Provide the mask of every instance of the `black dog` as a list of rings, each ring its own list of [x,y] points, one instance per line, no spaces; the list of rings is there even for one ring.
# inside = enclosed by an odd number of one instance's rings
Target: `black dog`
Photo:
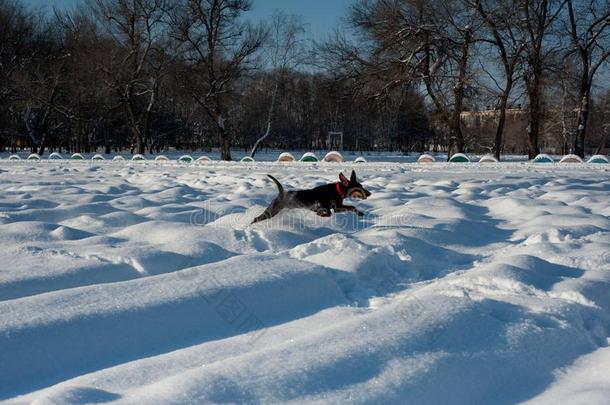
[[[261,215],[254,219],[253,224],[273,217],[279,213],[282,209],[289,208],[304,208],[312,210],[322,217],[329,217],[332,215],[331,208],[336,212],[341,212],[350,211],[355,212],[360,216],[365,215],[352,206],[343,205],[343,198],[365,199],[371,195],[357,180],[355,171],[352,171],[349,181],[342,173],[339,176],[340,182],[329,184],[306,190],[290,191],[286,192],[280,182],[272,176],[268,175],[277,185],[279,191],[279,195]]]

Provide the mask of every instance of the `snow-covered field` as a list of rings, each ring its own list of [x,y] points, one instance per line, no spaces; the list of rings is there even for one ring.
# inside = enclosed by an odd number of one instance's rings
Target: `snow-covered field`
[[[288,188],[305,188],[337,180],[338,171],[350,172],[351,164],[242,164],[214,163],[204,166],[143,163],[37,162],[1,162],[0,173],[0,399],[12,404],[151,403],[370,403],[429,404],[452,403],[608,403],[610,394],[610,169],[605,165],[534,165],[526,163],[429,165],[368,163],[354,166],[372,198],[355,204],[368,215],[362,219],[343,213],[326,220],[306,211],[287,211],[270,221],[248,226],[277,193],[265,173],[275,174]]]

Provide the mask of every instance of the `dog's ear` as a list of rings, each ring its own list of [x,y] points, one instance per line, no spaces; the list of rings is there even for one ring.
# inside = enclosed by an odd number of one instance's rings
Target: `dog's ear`
[[[342,174],[344,173],[340,173],[339,176],[339,178],[342,184],[347,187],[350,183],[348,179]]]
[[[350,178],[350,182],[352,183],[356,183],[357,181],[357,179],[355,171],[356,170],[352,170],[351,176]]]

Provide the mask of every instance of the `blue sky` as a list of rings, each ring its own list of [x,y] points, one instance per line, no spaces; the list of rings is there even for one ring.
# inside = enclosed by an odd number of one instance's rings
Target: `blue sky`
[[[286,14],[291,14],[302,15],[305,23],[308,24],[310,33],[314,39],[320,39],[331,33],[336,25],[341,23],[341,19],[346,13],[348,7],[355,0],[253,0],[253,9],[248,14],[252,20],[266,19],[278,9]],[[23,0],[34,6],[52,7],[56,5],[62,7],[71,7],[84,0]]]

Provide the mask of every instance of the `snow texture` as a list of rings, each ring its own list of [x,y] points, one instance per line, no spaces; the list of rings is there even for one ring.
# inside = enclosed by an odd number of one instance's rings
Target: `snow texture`
[[[605,403],[610,396],[610,353],[607,346],[610,327],[610,170],[603,165],[539,165],[524,163],[449,164],[349,163],[210,163],[186,166],[176,163],[63,161],[0,162],[0,401],[12,404],[83,404],[87,403],[154,404],[202,403],[507,404]],[[249,226],[278,192],[265,174],[274,174],[289,190],[337,181],[338,172],[354,169],[372,197],[355,205],[367,214],[363,219],[348,213],[325,219],[303,210],[286,211],[269,221]]]

